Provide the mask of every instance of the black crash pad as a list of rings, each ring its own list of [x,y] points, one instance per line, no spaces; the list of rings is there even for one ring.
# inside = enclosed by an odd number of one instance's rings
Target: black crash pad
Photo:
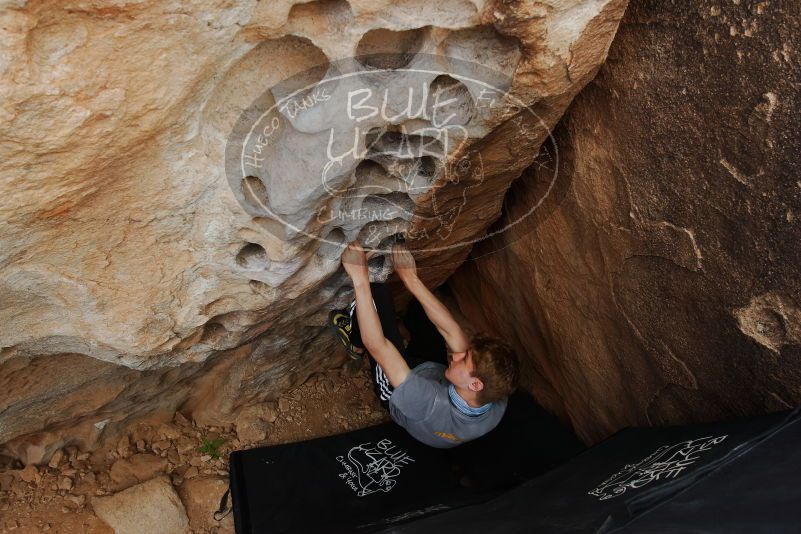
[[[436,449],[420,444],[394,423],[388,423],[345,434],[296,443],[234,452],[230,457],[231,493],[237,534],[368,533],[437,513],[487,501],[580,453],[584,448],[574,435],[538,406],[528,395],[519,392],[511,398],[505,416],[496,429],[479,439],[452,449]]]
[[[521,533],[685,533],[704,534],[799,533],[801,528],[801,419],[797,410],[732,421],[696,425],[624,430],[562,465],[488,502],[451,511],[402,525],[388,527],[383,532],[399,534],[458,533],[473,532],[506,534]]]
[[[392,423],[342,435],[293,444],[235,452],[231,457],[231,476],[237,534],[375,532],[399,534],[530,533],[761,533],[801,533],[801,409],[739,420],[693,425],[624,430],[585,452],[575,438],[522,394],[512,399],[507,415],[496,430],[478,440],[450,450],[438,450],[421,445]]]

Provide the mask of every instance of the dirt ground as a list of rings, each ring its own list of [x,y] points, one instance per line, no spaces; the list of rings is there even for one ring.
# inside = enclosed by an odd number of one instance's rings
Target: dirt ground
[[[228,473],[227,456],[233,450],[298,441],[345,432],[387,421],[390,417],[374,397],[367,362],[360,366],[349,365],[340,369],[317,374],[273,403],[256,406],[228,427],[200,427],[177,412],[171,423],[137,424],[117,443],[89,453],[69,447],[57,452],[47,466],[22,466],[6,460],[0,467],[0,532],[17,534],[52,533],[77,534],[113,534],[113,530],[93,513],[91,498],[108,495],[162,474],[169,475],[187,510],[191,529],[195,534],[234,532],[230,516],[218,524],[211,516],[226,485]],[[218,440],[217,458],[207,450],[201,451],[204,439],[208,442]],[[192,490],[204,495],[188,495]],[[198,482],[215,483],[211,487]]]

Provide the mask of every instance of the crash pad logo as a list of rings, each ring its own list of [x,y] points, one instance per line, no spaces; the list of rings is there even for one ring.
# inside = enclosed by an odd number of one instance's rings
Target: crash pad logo
[[[703,454],[725,440],[727,435],[715,437],[706,437],[660,447],[650,455],[635,464],[627,464],[623,469],[606,480],[587,494],[596,496],[601,500],[607,500],[623,494],[629,489],[637,489],[656,481],[676,478],[685,470],[699,460]]]
[[[370,442],[360,444],[350,449],[346,456],[339,455],[335,458],[346,470],[338,475],[360,498],[379,491],[388,492],[392,490],[395,485],[403,467],[414,461],[407,453],[396,446],[388,439],[382,439],[374,445]]]

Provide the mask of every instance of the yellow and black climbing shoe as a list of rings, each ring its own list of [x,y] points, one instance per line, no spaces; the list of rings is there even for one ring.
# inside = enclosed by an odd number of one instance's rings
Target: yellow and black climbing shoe
[[[347,310],[336,309],[329,312],[328,319],[328,325],[335,333],[350,357],[355,360],[360,360],[363,354],[356,351],[350,340],[351,326],[351,320]]]
[[[343,309],[334,309],[329,314],[329,321],[332,325],[345,330],[349,334],[351,330],[350,315]]]

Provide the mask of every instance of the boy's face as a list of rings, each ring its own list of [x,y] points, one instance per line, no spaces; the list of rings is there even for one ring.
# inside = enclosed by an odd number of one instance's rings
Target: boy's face
[[[472,355],[470,349],[465,352],[456,352],[449,355],[449,365],[445,372],[445,376],[454,386],[470,389],[476,391],[480,390],[483,385],[480,380],[472,375],[475,369],[472,359]]]

